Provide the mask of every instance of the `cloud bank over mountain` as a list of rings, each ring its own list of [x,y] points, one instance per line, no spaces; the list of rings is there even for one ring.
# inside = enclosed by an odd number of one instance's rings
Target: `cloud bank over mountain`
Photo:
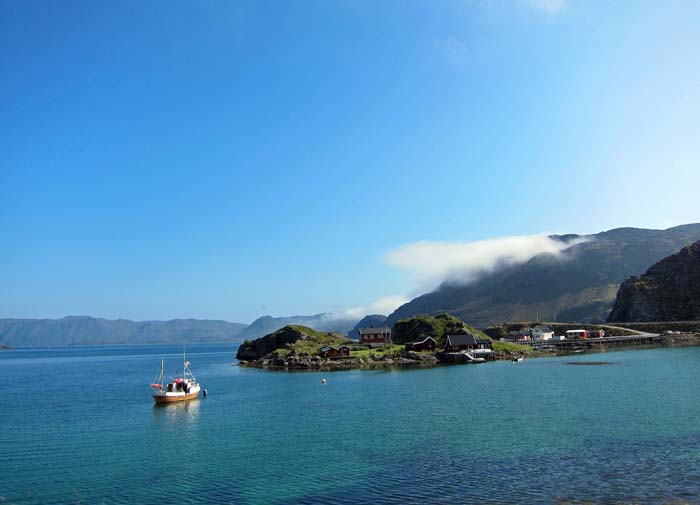
[[[418,291],[432,290],[444,282],[452,284],[468,284],[484,273],[491,273],[502,268],[526,262],[537,255],[547,253],[563,259],[566,250],[572,246],[588,240],[582,237],[566,241],[554,238],[547,234],[530,235],[503,237],[471,242],[441,242],[421,241],[403,245],[387,253],[385,260],[391,266],[405,271],[412,277]]]
[[[399,295],[390,295],[378,299],[366,306],[360,306],[348,308],[344,312],[333,314],[339,318],[361,318],[369,314],[380,314],[387,315],[391,313],[400,306],[408,302],[409,298]]]

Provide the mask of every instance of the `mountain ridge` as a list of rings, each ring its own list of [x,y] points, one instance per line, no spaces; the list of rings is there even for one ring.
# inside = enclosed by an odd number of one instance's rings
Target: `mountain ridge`
[[[572,234],[551,236],[558,240],[566,240],[572,237],[585,237],[586,241],[573,244],[560,255],[540,254],[523,263],[504,267],[493,272],[480,275],[475,281],[465,285],[444,283],[432,292],[418,296],[389,315],[388,324],[393,325],[396,321],[419,314],[435,315],[444,311],[481,328],[506,321],[534,320],[539,316],[552,320],[586,322],[605,322],[613,304],[618,287],[628,276],[640,274],[657,261],[700,239],[700,224],[694,223],[672,227],[666,230],[658,230],[629,227],[617,228],[586,236]]]
[[[239,335],[247,325],[219,320],[202,320],[190,318],[164,321],[153,320],[147,321],[134,321],[122,318],[113,320],[88,316],[67,316],[62,318],[54,319],[47,318],[37,319],[9,318],[0,319],[0,344],[12,347],[34,347],[84,345],[151,344],[188,342],[193,343],[218,342],[237,342]]]

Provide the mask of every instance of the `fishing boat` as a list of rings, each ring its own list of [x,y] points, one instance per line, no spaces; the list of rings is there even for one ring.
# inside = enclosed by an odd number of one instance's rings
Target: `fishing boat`
[[[519,362],[523,361],[523,357],[519,356],[511,358],[512,363],[513,362]]]
[[[164,382],[164,358],[161,358],[161,364],[159,373],[156,380],[149,385],[153,388],[153,397],[156,404],[160,404],[177,402],[191,400],[197,398],[201,389],[199,384],[189,368],[190,362],[186,360],[185,354],[183,350],[183,375],[181,378],[176,372],[176,377],[170,379],[173,381],[166,385]]]

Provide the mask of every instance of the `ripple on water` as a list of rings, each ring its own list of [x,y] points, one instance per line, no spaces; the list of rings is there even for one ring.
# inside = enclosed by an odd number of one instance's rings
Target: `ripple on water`
[[[570,365],[592,366],[611,365],[619,365],[620,363],[609,361],[573,361],[571,362],[566,362],[563,364]]]

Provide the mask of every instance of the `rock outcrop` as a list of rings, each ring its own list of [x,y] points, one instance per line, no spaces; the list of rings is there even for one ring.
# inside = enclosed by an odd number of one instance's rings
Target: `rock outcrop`
[[[687,321],[700,320],[700,240],[651,266],[642,277],[633,276],[626,280],[621,286],[608,321],[613,322]]]
[[[379,354],[366,357],[360,357],[341,359],[324,359],[317,355],[302,354],[285,356],[277,353],[272,353],[255,360],[241,361],[242,365],[262,368],[294,370],[315,369],[326,369],[330,370],[337,369],[377,368],[394,367],[428,367],[438,365],[438,360],[435,355],[429,354],[408,352],[403,355],[394,355],[386,356]]]
[[[321,345],[338,345],[351,342],[344,337],[336,334],[319,332],[311,328],[299,325],[288,325],[266,336],[253,340],[247,340],[239,346],[237,353],[236,359],[243,360],[256,360],[268,355],[274,351],[284,349],[294,345],[299,341],[307,341]]]

